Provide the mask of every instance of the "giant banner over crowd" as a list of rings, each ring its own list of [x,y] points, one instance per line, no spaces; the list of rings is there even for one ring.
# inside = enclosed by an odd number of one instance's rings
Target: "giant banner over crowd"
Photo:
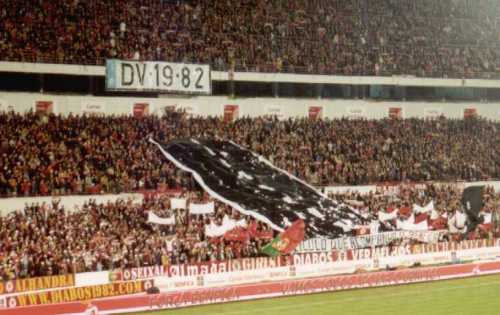
[[[262,157],[229,141],[190,139],[183,139],[173,141],[167,144],[161,144],[152,140],[160,149],[166,158],[185,171],[190,172],[203,189],[216,199],[231,206],[245,215],[249,215],[268,224],[276,230],[281,231],[295,221],[301,218],[306,224],[306,236],[311,237],[339,238],[345,231],[334,223],[341,222],[346,225],[353,226],[366,223],[366,219],[347,206],[336,202],[326,197],[313,187],[290,174],[273,166],[269,161]]]

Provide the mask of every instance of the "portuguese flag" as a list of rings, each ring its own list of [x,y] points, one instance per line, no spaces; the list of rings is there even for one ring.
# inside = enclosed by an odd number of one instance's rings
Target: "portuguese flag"
[[[275,238],[268,244],[262,248],[262,252],[272,257],[275,257],[280,255],[289,254],[303,241],[305,233],[305,224],[303,220],[300,219],[294,222],[293,222],[291,226],[282,233]]]

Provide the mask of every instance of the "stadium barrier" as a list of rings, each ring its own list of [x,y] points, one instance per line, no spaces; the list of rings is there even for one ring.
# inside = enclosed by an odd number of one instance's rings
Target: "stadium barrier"
[[[2,310],[2,314],[9,315],[15,315],[36,313],[37,315],[72,314],[108,314],[158,310],[237,301],[308,294],[314,293],[405,284],[470,277],[500,273],[500,261],[482,262],[468,264],[374,272],[349,275],[328,276],[313,278],[286,280],[251,284],[237,285],[189,290],[179,290],[149,295],[141,294],[104,299],[88,300],[84,302],[76,302],[13,308]]]
[[[145,195],[138,193],[125,193],[121,194],[110,194],[88,195],[53,196],[31,197],[0,198],[0,215],[4,216],[11,212],[22,210],[24,209],[26,205],[37,204],[45,204],[50,205],[54,202],[57,202],[67,210],[72,211],[79,209],[86,203],[93,199],[97,203],[117,202],[115,201],[119,199],[126,200],[132,199],[134,203],[141,203]]]
[[[491,88],[500,87],[500,83],[498,80],[484,79],[431,78],[425,78],[401,75],[385,76],[357,76],[308,74],[286,73],[248,72],[240,72],[236,71],[231,74],[227,71],[211,71],[211,78],[215,81],[227,81],[232,80],[244,82],[279,82],[317,84],[323,84],[380,85],[438,87],[470,87]],[[60,74],[86,76],[105,76],[105,67],[94,65],[77,65],[61,64],[0,61],[0,71],[5,72],[28,73],[53,74]]]
[[[65,95],[55,95],[35,93],[0,92],[0,112],[12,110],[19,113],[34,111],[67,115],[127,115],[141,117],[145,115],[162,115],[167,110],[177,109],[182,110],[191,115],[224,117],[225,113],[230,110],[232,120],[241,117],[256,117],[270,115],[283,119],[294,118],[322,118],[389,119],[393,118],[392,113],[397,109],[400,113],[400,118],[434,118],[442,116],[453,119],[462,119],[474,111],[478,116],[487,117],[491,120],[500,120],[500,103],[490,103],[466,102],[462,103],[428,102],[369,101],[365,100],[344,100],[277,98],[232,98],[217,96],[203,96],[180,98],[100,97]]]
[[[68,210],[79,208],[85,203],[92,199],[99,203],[113,202],[119,199],[127,200],[130,199],[139,204],[143,199],[157,195],[169,195],[174,196],[181,193],[179,190],[171,189],[169,190],[155,190],[143,191],[135,193],[109,194],[81,195],[53,196],[25,197],[0,198],[0,215],[5,215],[11,212],[24,209],[25,205],[46,203],[50,205],[53,201],[57,201]],[[358,192],[362,194],[366,194],[372,192],[389,192],[397,188],[397,184],[387,183],[388,184],[356,186],[336,186],[318,187],[326,194],[333,194],[351,192]],[[492,186],[496,191],[500,191],[500,181],[481,181],[479,182],[458,182],[460,183],[432,182],[437,185],[447,185],[449,184],[458,185],[464,188],[471,186],[482,185]],[[413,185],[418,188],[420,183],[411,183],[405,185]]]
[[[377,193],[388,194],[395,191],[393,190],[398,190],[401,183],[388,183],[384,184],[372,185],[350,186],[327,186],[320,188],[325,194],[343,194],[351,192],[354,192],[362,194]],[[451,184],[455,185],[460,188],[466,188],[472,186],[479,186],[483,185],[492,186],[496,192],[500,191],[500,181],[478,181],[476,182],[455,182],[451,183],[443,182],[432,182],[433,184],[438,185],[447,185]],[[403,185],[409,186],[413,186],[416,188],[424,188],[426,184],[422,183],[406,183]]]
[[[283,257],[272,258],[268,257],[250,258],[226,261],[164,266],[153,266],[105,272],[81,273],[75,275],[25,279],[4,282],[0,283],[0,306],[5,309],[29,306],[85,301],[144,292],[153,285],[159,288],[161,293],[174,293],[179,291],[200,290],[281,281],[306,279],[310,278],[371,272],[376,272],[390,268],[403,268],[420,265],[430,265],[487,260],[500,260],[500,239],[490,240],[469,240],[458,242],[373,248],[350,250],[301,253]]]

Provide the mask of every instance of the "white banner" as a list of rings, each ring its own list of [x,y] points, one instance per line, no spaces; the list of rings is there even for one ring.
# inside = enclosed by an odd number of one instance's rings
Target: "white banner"
[[[215,210],[214,202],[213,201],[205,204],[200,204],[190,203],[189,208],[190,215],[191,214],[196,214],[200,215],[209,214],[213,214]]]
[[[195,94],[211,94],[211,74],[209,65],[191,64],[160,62],[129,61],[112,59],[106,60],[106,89],[112,91],[124,91],[128,90],[135,91],[158,91],[175,92]]]
[[[433,211],[434,209],[434,201],[430,201],[426,206],[422,207],[416,204],[413,205],[413,209],[414,213],[418,213],[416,214],[423,213],[428,213]]]
[[[187,207],[187,200],[183,198],[171,198],[170,201],[171,205],[171,209],[186,209]]]
[[[76,273],[75,276],[75,286],[77,287],[81,287],[99,285],[109,284],[110,282],[110,275],[109,271],[99,271],[101,272],[96,272]]]
[[[175,218],[176,217],[172,216],[168,218],[162,218],[156,215],[153,211],[149,211],[148,214],[148,218],[147,222],[161,225],[175,225]]]
[[[427,220],[424,220],[419,223],[415,223],[415,217],[413,213],[407,220],[397,220],[397,228],[404,231],[428,231],[428,225]]]
[[[226,215],[223,218],[223,220],[222,225],[217,225],[212,221],[211,220],[210,224],[205,226],[205,232],[206,236],[211,237],[218,237],[223,235],[227,232],[237,227],[247,228],[247,224],[245,220],[243,219],[236,221],[230,218]]]
[[[387,213],[383,210],[379,210],[381,211],[378,211],[378,217],[379,221],[385,222],[383,221],[389,221],[397,218],[398,216],[398,212],[397,210],[393,210],[391,213]]]
[[[406,239],[410,239],[425,243],[437,243],[448,231],[443,230],[437,231],[417,231],[394,231],[375,234],[365,235],[354,237],[349,237],[334,239],[328,239],[314,238],[303,241],[296,249],[295,253],[321,251],[344,250],[375,247],[388,245],[395,240]]]
[[[38,204],[50,206],[55,201],[59,201],[60,206],[61,205],[70,212],[76,211],[90,200],[95,200],[96,203],[100,204],[100,203],[104,204],[110,202],[115,202],[120,199],[125,201],[132,200],[134,204],[140,204],[144,198],[143,194],[137,193],[129,194],[123,193],[125,194],[110,195],[78,195],[54,197],[22,197],[0,198],[0,215],[6,215],[11,212],[16,211],[23,210],[26,204],[38,203]]]

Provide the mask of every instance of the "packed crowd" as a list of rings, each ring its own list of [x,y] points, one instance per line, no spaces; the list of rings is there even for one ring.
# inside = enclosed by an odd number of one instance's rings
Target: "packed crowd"
[[[260,256],[262,247],[272,239],[274,234],[268,225],[243,215],[226,205],[216,202],[214,212],[209,214],[192,214],[190,208],[174,208],[170,194],[153,194],[140,201],[130,199],[99,204],[91,200],[80,208],[66,209],[56,199],[50,204],[28,204],[24,209],[0,218],[0,278],[4,280],[20,278],[146,266],[191,263]],[[424,205],[433,200],[439,217],[447,213],[450,218],[460,206],[461,189],[454,186],[425,185],[424,187],[400,186],[397,191],[372,193],[364,195],[352,192],[337,194],[332,197],[362,211],[367,211],[376,218],[379,211],[398,211],[400,216],[405,216],[413,204]],[[488,213],[492,215],[491,223],[479,225],[465,234],[455,234],[459,238],[499,237],[500,233],[500,193],[495,193],[490,186],[484,193],[484,206],[479,215],[482,221]],[[207,231],[209,225],[221,226],[226,219],[244,223],[242,228],[247,232],[243,238],[226,233],[220,236],[210,236]],[[205,203],[211,200],[205,193],[192,191],[178,192],[191,203]],[[163,225],[149,222],[147,215],[151,211],[161,218],[176,218],[171,224]],[[437,230],[448,229],[447,220],[431,219],[438,223]]]
[[[209,63],[215,70],[274,71],[349,75],[409,75],[443,77],[497,77],[500,66],[500,24],[498,20],[500,10],[496,0],[381,0],[369,1],[355,0],[309,1],[299,0],[191,1],[152,0],[116,1],[37,1],[28,3],[23,1],[4,0],[0,9],[0,58],[4,60],[87,64],[103,64],[105,58],[133,59]]]
[[[213,215],[192,215],[185,209],[171,209],[169,197],[163,196],[158,198],[149,198],[139,202],[124,200],[99,204],[91,200],[79,209],[64,209],[56,200],[51,204],[34,204],[26,205],[25,209],[0,218],[0,278],[5,280],[9,279],[105,270],[156,265],[165,265],[223,260],[236,258],[260,256],[260,249],[263,244],[269,242],[269,233],[255,233],[269,231],[272,239],[272,232],[267,226],[250,218],[242,216],[227,206],[217,203]],[[239,221],[244,220],[248,228],[253,224],[255,232],[244,240],[229,238],[225,235],[218,237],[206,237],[204,227],[211,222],[219,226],[225,217]],[[160,225],[147,222],[149,210],[162,217],[175,217],[175,223],[171,225]],[[206,197],[199,193],[190,192],[184,195],[194,202],[206,201]]]
[[[392,230],[397,229],[397,220],[402,220],[412,217],[416,222],[427,221],[430,230],[447,230],[458,239],[467,238],[471,239],[500,237],[500,193],[496,192],[492,186],[485,186],[483,193],[483,207],[476,213],[465,208],[462,201],[464,187],[456,184],[398,184],[400,185],[381,186],[376,192],[363,193],[356,191],[350,191],[339,193],[330,193],[329,197],[347,204],[363,213],[368,213],[380,220],[380,229],[385,230]],[[465,223],[457,228],[455,219],[457,211],[465,214]],[[432,211],[416,213],[415,207],[423,207],[432,204]],[[397,217],[387,220],[381,219],[380,212],[385,214],[394,213],[396,210]]]
[[[151,116],[138,119],[133,117],[57,116],[41,116],[33,113],[21,114],[0,112],[0,196],[23,196],[129,192],[161,188],[193,188],[193,180],[179,175],[179,170],[162,156],[157,147],[147,142],[150,137],[164,143],[177,138],[218,138],[231,140],[264,156],[277,166],[316,186],[377,183],[387,181],[412,181],[433,180],[440,181],[500,179],[500,143],[498,133],[499,124],[481,119],[452,120],[443,118],[436,120],[409,119],[401,120],[354,120],[342,119],[313,121],[306,119],[291,119],[282,121],[272,118],[243,118],[230,122],[215,118],[189,117],[182,113],[172,113],[161,117]]]

